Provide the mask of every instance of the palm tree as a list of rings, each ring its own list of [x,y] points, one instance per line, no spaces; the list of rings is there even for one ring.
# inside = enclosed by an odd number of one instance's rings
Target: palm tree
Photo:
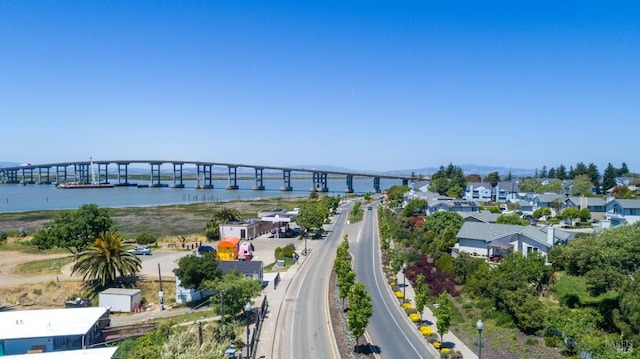
[[[81,253],[76,259],[72,269],[72,275],[77,274],[82,276],[84,281],[98,281],[103,286],[113,282],[119,277],[127,276],[136,274],[141,268],[141,261],[135,254],[128,252],[134,246],[124,242],[122,235],[118,231],[112,230],[100,233],[93,243],[93,248]]]

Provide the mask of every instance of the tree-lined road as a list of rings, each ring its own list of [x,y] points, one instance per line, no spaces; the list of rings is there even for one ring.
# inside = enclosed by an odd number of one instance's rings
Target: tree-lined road
[[[435,358],[429,351],[428,344],[410,324],[398,301],[389,289],[381,265],[379,239],[376,211],[366,211],[361,233],[358,237],[350,240],[350,248],[355,258],[354,269],[357,274],[357,280],[364,282],[367,290],[370,294],[374,310],[367,329],[374,350],[378,351],[381,358]]]

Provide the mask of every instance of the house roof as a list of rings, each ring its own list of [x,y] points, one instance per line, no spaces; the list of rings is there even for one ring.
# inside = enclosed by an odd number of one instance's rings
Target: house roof
[[[464,222],[457,235],[458,238],[464,238],[482,240],[489,242],[500,237],[516,233],[524,227],[522,226],[516,225],[474,222]]]
[[[218,261],[218,268],[225,274],[233,270],[239,273],[250,274],[259,274],[262,269],[263,265],[263,261]]]
[[[585,197],[575,196],[571,196],[567,198],[572,202],[578,206],[580,206],[583,200],[586,204],[588,206],[602,206],[606,205],[607,201],[607,200],[601,197]]]
[[[98,348],[78,350],[59,351],[38,353],[36,357],[38,359],[111,359],[117,350],[117,345],[112,347]],[[17,355],[6,355],[1,358],[5,359],[33,359],[35,354],[21,354]]]
[[[629,209],[633,208],[636,209],[640,208],[640,200],[638,199],[615,199],[610,202],[615,202],[619,204],[620,206],[621,207]]]
[[[489,223],[496,223],[497,219],[501,214],[497,213],[492,213],[488,211],[481,211],[479,212],[462,212],[461,214],[463,217],[465,221],[472,219],[475,219],[482,222]]]
[[[465,238],[469,239],[482,240],[486,242],[493,242],[499,239],[506,237],[512,238],[512,236],[518,234],[529,238],[542,244],[547,244],[547,233],[548,227],[510,225],[506,224],[500,224],[473,222],[465,222],[456,236],[459,238]],[[565,242],[575,237],[575,233],[571,233],[554,228],[554,243]]]
[[[73,308],[15,311],[0,312],[0,340],[61,336],[76,335],[83,335],[90,331],[95,324],[110,309],[103,307],[88,307],[84,308]]]
[[[535,194],[533,199],[537,199],[539,202],[548,203],[564,198],[564,196],[556,193],[544,193],[540,194]]]

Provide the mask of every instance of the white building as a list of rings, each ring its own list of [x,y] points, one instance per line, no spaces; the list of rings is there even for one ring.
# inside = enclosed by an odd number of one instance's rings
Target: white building
[[[103,307],[87,307],[85,308],[72,308],[0,312],[0,356],[33,353],[39,353],[82,349],[89,345],[102,342],[102,329],[110,325],[110,309]]]
[[[113,288],[109,288],[99,293],[99,305],[102,307],[110,307],[112,312],[134,312],[137,306],[139,308],[141,304],[141,290],[137,289]]]

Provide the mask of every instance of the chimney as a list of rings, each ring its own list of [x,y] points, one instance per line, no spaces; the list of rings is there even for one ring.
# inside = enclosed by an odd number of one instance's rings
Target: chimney
[[[547,227],[547,244],[550,250],[551,249],[552,249],[554,245],[555,230],[552,224]]]

